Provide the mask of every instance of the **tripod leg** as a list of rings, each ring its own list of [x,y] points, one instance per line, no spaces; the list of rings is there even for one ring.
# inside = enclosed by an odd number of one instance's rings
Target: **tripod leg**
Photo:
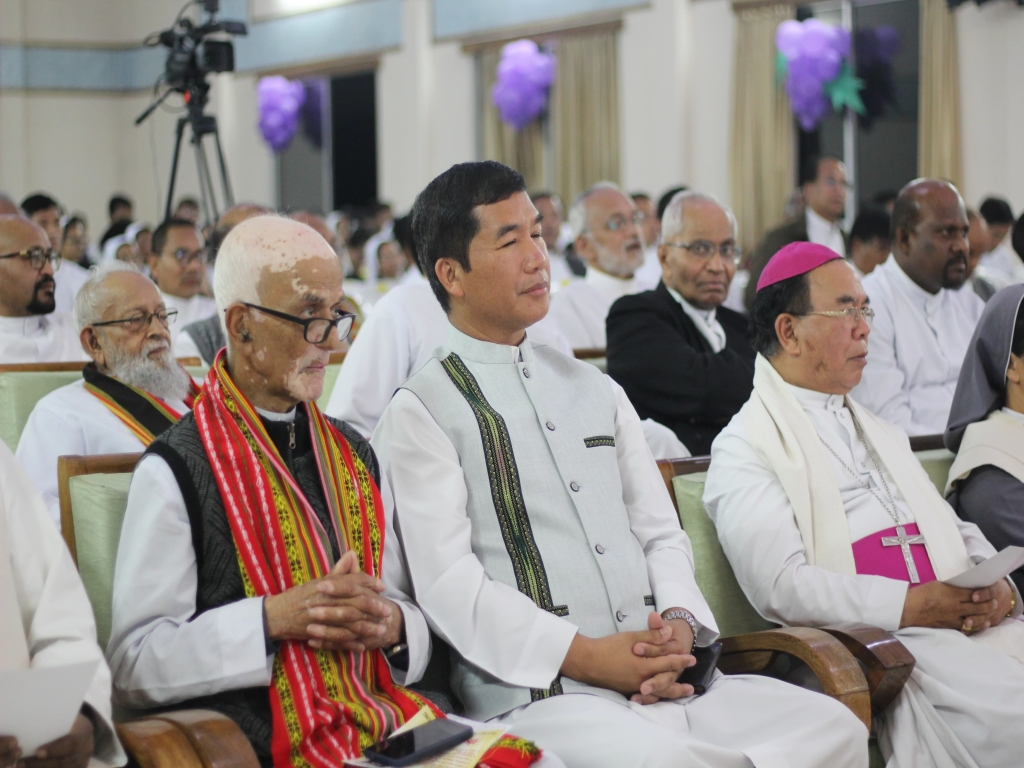
[[[232,188],[230,182],[227,166],[223,152],[219,134],[219,128],[215,122],[213,132],[217,153],[225,202],[225,209],[230,208],[234,206],[234,197]]]
[[[219,215],[217,208],[214,190],[204,147],[201,136],[197,136],[194,143],[199,184],[204,217],[207,224],[215,225]]]
[[[177,123],[175,145],[172,158],[172,165],[170,175],[168,193],[165,206],[164,219],[169,219],[171,216],[178,167],[180,155],[180,149],[185,126],[189,121],[188,117],[184,117],[179,119]]]

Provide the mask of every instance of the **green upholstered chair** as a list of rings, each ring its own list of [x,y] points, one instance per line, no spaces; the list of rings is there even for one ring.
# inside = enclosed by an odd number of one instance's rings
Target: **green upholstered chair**
[[[0,436],[12,451],[16,451],[21,434],[34,407],[42,397],[59,388],[68,385],[81,378],[80,364],[78,370],[46,371],[0,371]]]
[[[322,411],[326,408],[330,399],[342,365],[333,363],[326,366],[324,380],[324,387],[321,395],[317,400],[317,404]]]
[[[915,455],[941,495],[945,495],[945,488],[948,478],[949,472],[956,455],[944,448],[916,452]]]

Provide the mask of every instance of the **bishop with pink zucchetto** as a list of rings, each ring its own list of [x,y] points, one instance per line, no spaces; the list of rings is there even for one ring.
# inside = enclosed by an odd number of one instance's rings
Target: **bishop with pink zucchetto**
[[[1008,578],[977,589],[960,589],[943,583],[996,553],[976,526],[960,521],[932,484],[899,428],[873,415],[849,397],[867,363],[873,311],[852,266],[829,249],[809,243],[794,243],[775,253],[761,274],[749,317],[757,356],[752,397],[715,441],[703,500],[740,584],[753,606],[768,620],[791,626],[820,626],[852,621],[891,630],[916,658],[916,666],[904,689],[879,719],[879,743],[889,768],[921,768],[944,766],[1020,766],[1018,726],[1024,716],[1024,629],[1021,596]]]

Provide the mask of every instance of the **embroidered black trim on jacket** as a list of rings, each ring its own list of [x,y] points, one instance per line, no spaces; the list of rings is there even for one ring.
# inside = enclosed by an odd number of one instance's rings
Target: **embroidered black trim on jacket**
[[[594,436],[592,437],[584,438],[585,447],[589,448],[598,447],[615,447],[615,441],[613,436]]]

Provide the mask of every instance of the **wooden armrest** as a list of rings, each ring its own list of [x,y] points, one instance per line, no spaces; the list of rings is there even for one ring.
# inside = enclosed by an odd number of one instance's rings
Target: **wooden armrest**
[[[130,759],[130,765],[136,765],[140,768],[204,768],[203,764],[184,732],[173,723],[158,718],[145,718],[116,724],[116,732]]]
[[[877,715],[886,709],[902,689],[916,665],[916,659],[902,643],[889,632],[873,626],[857,624],[841,624],[823,627],[824,631],[836,638],[866,667],[866,675],[871,693],[872,712]]]
[[[847,706],[871,731],[871,701],[868,684],[857,661],[838,639],[821,630],[801,627],[789,627],[723,638],[723,652],[718,665],[722,672],[728,674],[759,672],[767,668],[778,653],[790,654],[807,664],[816,675],[826,694]]]
[[[162,713],[156,717],[176,726],[186,737],[191,744],[200,760],[203,768],[259,768],[259,762],[249,741],[236,723],[225,715],[210,710],[192,709]]]

